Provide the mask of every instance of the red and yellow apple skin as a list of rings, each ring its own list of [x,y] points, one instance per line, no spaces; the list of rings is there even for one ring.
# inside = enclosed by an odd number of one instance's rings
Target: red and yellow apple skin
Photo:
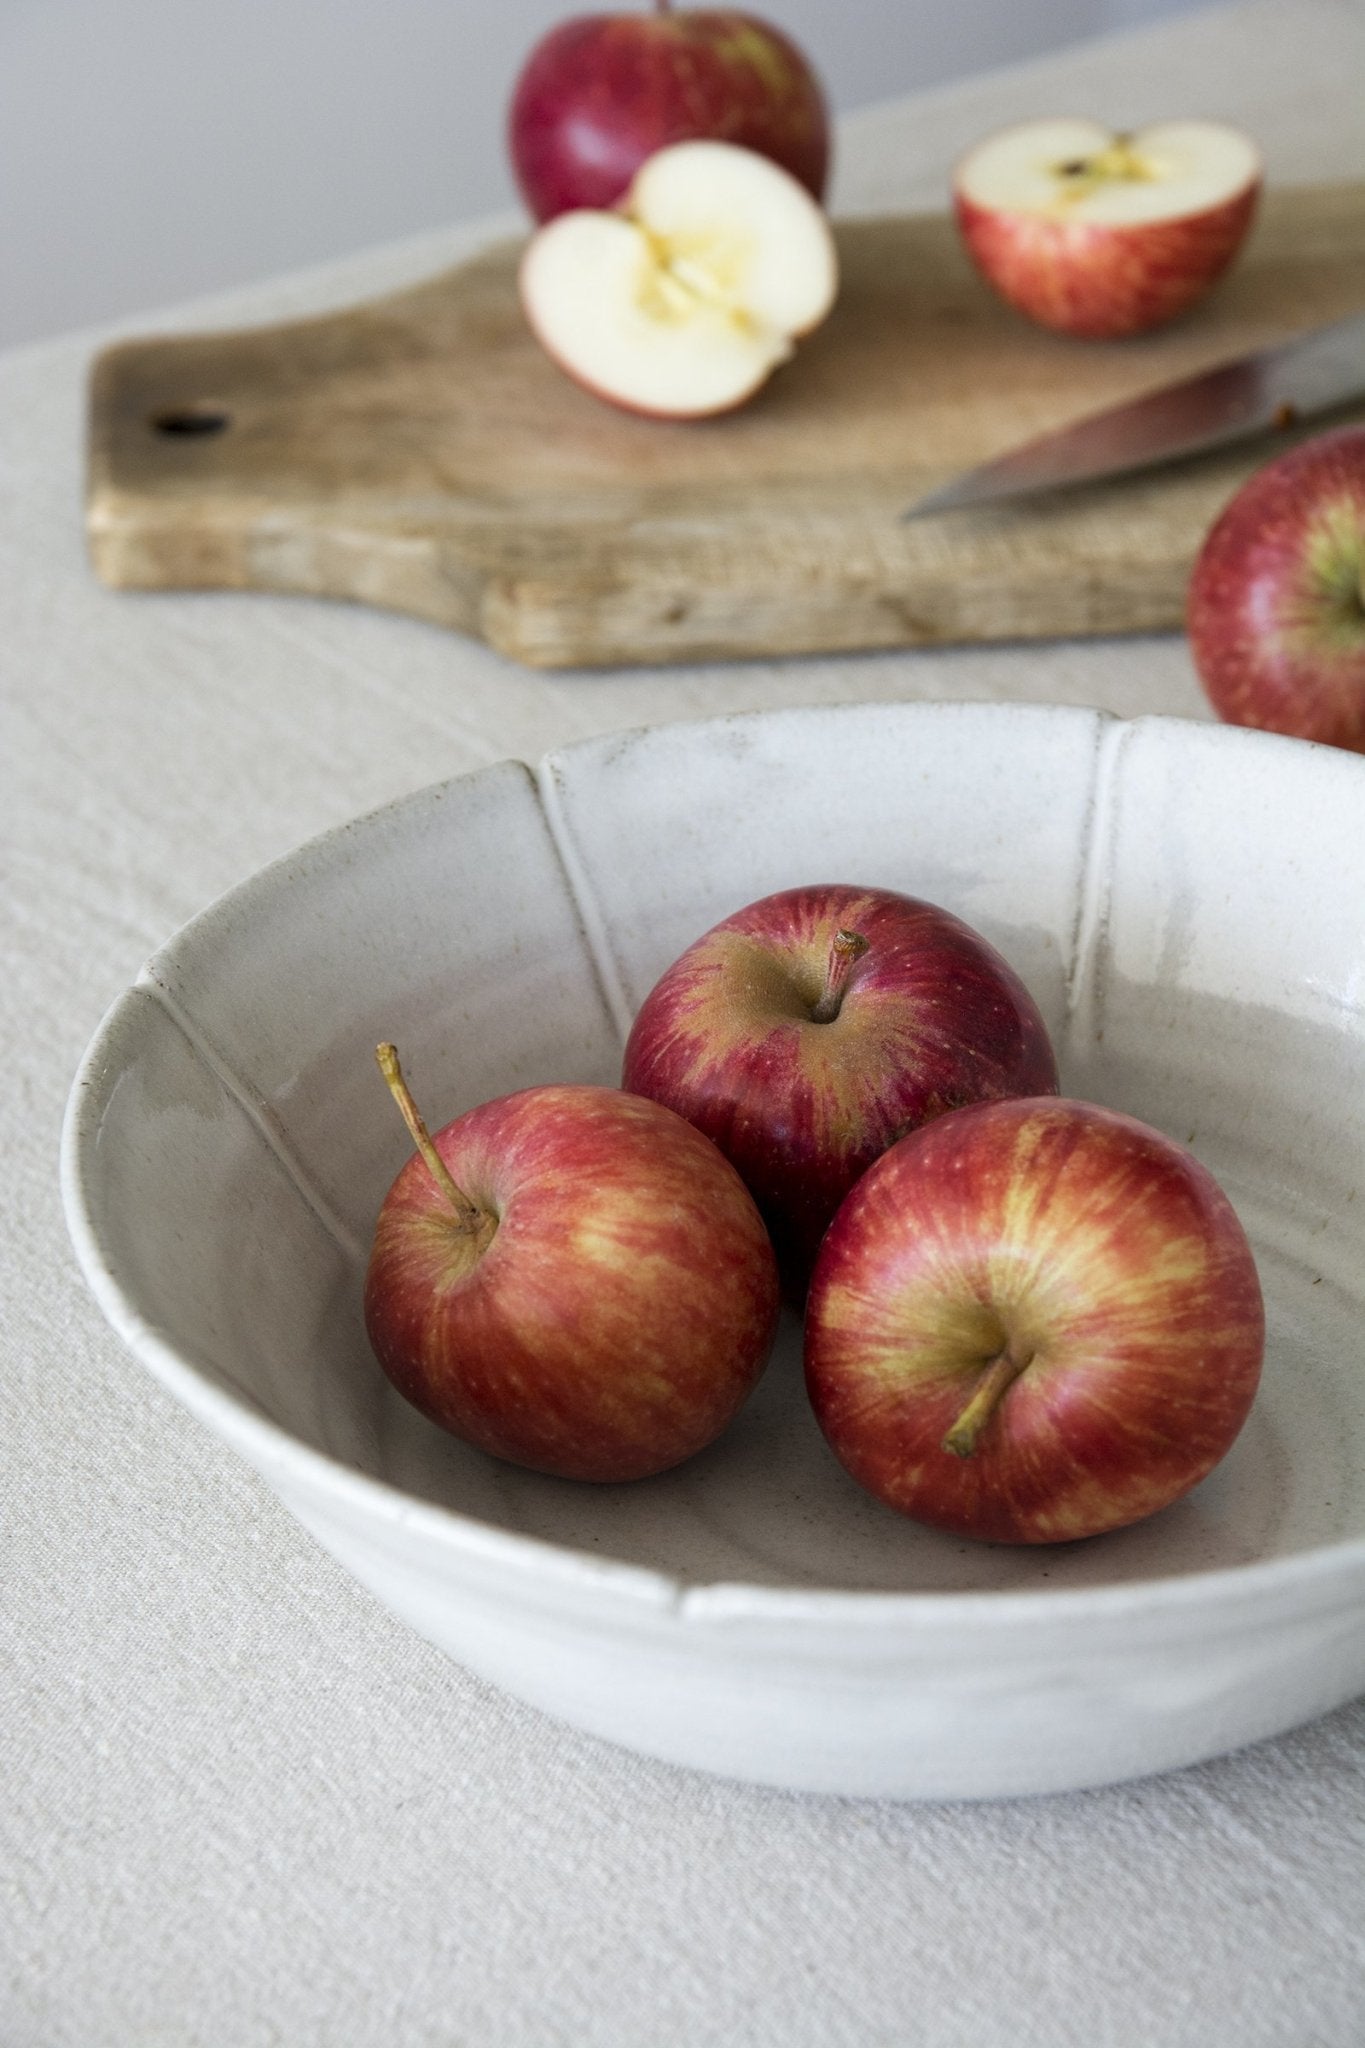
[[[741,1173],[769,1227],[789,1294],[801,1297],[821,1237],[847,1191],[878,1155],[904,1133],[962,1104],[1017,1094],[1056,1093],[1057,1067],[1042,1016],[1022,982],[994,948],[962,921],[932,904],[886,890],[819,884],[779,892],[733,914],[695,942],[664,974],[639,1009],[624,1054],[623,1085],[679,1111],[714,1141]],[[812,1016],[824,989],[835,934],[842,929],[861,936],[867,948],[850,966],[837,1016],[820,1023]]]
[[[1116,339],[1151,330],[1177,317],[1204,296],[1234,258],[1254,218],[1260,190],[1258,182],[1226,201],[1185,217],[1120,226],[981,208],[959,190],[954,193],[954,212],[969,255],[984,278],[1006,301],[1035,322],[1060,333],[1084,339]]]
[[[1254,1261],[1236,1214],[1210,1174],[1182,1147],[1137,1120],[1089,1103],[1060,1100],[997,1102],[953,1113],[900,1142],[868,1171],[839,1211],[820,1251],[807,1304],[804,1369],[815,1415],[835,1454],[859,1485],[902,1514],[960,1535],[1019,1545],[1079,1539],[1139,1521],[1186,1494],[1223,1458],[1243,1425],[1258,1386],[1264,1342],[1263,1304]],[[981,1410],[954,1449],[947,1440],[976,1396]]]
[[[807,59],[783,33],[760,19],[729,10],[669,10],[665,4],[653,12],[579,16],[556,27],[534,48],[517,81],[509,113],[508,137],[513,166],[525,201],[538,222],[574,208],[607,209],[621,200],[639,166],[659,149],[685,139],[716,139],[747,147],[777,162],[822,200],[830,153],[830,122],[823,90]]]
[[[773,1254],[758,1213],[737,1174],[703,1136],[671,1111],[614,1089],[564,1085],[533,1088],[486,1103],[456,1119],[435,1136],[435,1147],[480,1220],[465,1229],[423,1159],[415,1155],[398,1175],[381,1208],[366,1279],[364,1311],[368,1335],[383,1370],[402,1394],[433,1421],[483,1451],[540,1472],[590,1481],[623,1481],[663,1471],[699,1451],[725,1429],[762,1373],[776,1329],[778,1286]]]
[[[1191,654],[1210,701],[1222,720],[1365,752],[1365,426],[1353,425],[1315,436],[1258,470],[1231,499],[1204,541],[1188,587],[1187,622]]]

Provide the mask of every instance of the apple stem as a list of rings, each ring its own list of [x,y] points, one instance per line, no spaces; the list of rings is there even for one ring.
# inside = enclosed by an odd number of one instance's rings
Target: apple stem
[[[869,950],[869,942],[862,934],[838,928],[831,943],[824,988],[812,1012],[812,1020],[818,1023],[832,1022],[839,1015],[852,966]]]
[[[402,1074],[396,1046],[385,1041],[376,1048],[376,1061],[418,1150],[433,1176],[451,1203],[463,1228],[470,1230],[476,1229],[483,1220],[481,1210],[457,1185],[440,1155]]]
[[[964,1460],[973,1455],[981,1432],[1008,1388],[1030,1362],[1029,1356],[1017,1361],[1007,1348],[990,1361],[982,1375],[970,1400],[942,1440],[942,1448]]]

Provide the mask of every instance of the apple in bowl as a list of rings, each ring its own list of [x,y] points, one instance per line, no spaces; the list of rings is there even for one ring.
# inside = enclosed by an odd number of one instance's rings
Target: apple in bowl
[[[1199,300],[1232,262],[1252,222],[1263,178],[1259,151],[1244,133],[1220,123],[1186,120],[1159,123],[1122,135],[1086,118],[1054,118],[1023,123],[986,138],[960,159],[953,176],[953,207],[966,248],[980,273],[1008,303],[1033,320],[1063,334],[1100,340],[1138,334],[1172,320]]]
[[[1000,954],[966,923],[935,905],[886,889],[816,884],[775,893],[729,916],[693,943],[660,977],[640,1007],[627,1040],[622,1085],[673,1108],[707,1134],[738,1169],[769,1226],[789,1294],[801,1297],[820,1238],[850,1186],[899,1135],[959,1105],[1003,1096],[1056,1093],[1057,1071],[1045,1024],[1029,992]]]
[[[948,1114],[893,1146],[868,1170],[841,1207],[820,1250],[807,1303],[804,1370],[815,1416],[837,1458],[866,1491],[908,1517],[966,1536],[1019,1545],[1079,1539],[1139,1521],[1189,1492],[1224,1457],[1242,1427],[1258,1388],[1264,1344],[1264,1308],[1254,1259],[1235,1211],[1212,1176],[1185,1148],[1138,1120],[1091,1103],[1058,1099],[989,1103]]]
[[[756,151],[782,166],[819,201],[824,195],[830,151],[830,123],[824,93],[813,68],[792,40],[766,20],[730,9],[674,9],[658,0],[652,10],[575,17],[555,27],[535,45],[517,79],[508,115],[508,143],[514,171],[528,207],[539,222],[576,208],[605,209],[617,205],[643,161],[663,148],[688,139],[722,140]]]
[[[622,1482],[670,1469],[711,1442],[736,1414],[762,1372],[776,1331],[778,1286],[773,1254],[759,1216],[737,1174],[702,1134],[660,1105],[608,1088],[563,1084],[528,1088],[471,1109],[431,1136],[403,1079],[393,1045],[379,1046],[378,1061],[417,1147],[382,1203],[365,1280],[364,1317],[371,1345],[387,1377],[416,1408],[466,1443],[534,1471],[581,1480]]]
[[[532,235],[519,266],[519,290],[528,323],[547,353],[567,374],[597,396],[628,410],[659,418],[699,418],[730,410],[744,403],[793,352],[795,341],[825,319],[837,294],[838,266],[833,237],[821,208],[789,173],[750,150],[722,142],[695,141],[664,148],[640,167],[619,210],[581,210],[560,214]]]
[[[1235,494],[1205,537],[1191,577],[1187,607],[1188,636],[1194,664],[1213,707],[1225,721],[1365,752],[1365,425],[1352,425],[1314,436],[1262,467]]]

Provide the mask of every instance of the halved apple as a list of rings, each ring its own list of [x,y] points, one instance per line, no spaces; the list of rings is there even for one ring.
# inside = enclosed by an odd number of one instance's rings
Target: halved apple
[[[1258,149],[1242,132],[1218,123],[1181,119],[1119,135],[1089,119],[1057,118],[1016,125],[981,142],[960,161],[953,178],[954,209],[969,252],[982,274],[1007,301],[1034,320],[1065,334],[1105,339],[1137,333],[1171,320],[1202,296],[1231,261],[1250,227],[1263,172]]]
[[[601,398],[641,414],[678,419],[708,416],[741,405],[792,352],[794,341],[826,317],[837,293],[837,259],[829,225],[821,208],[795,178],[761,155],[736,145],[699,139],[663,148],[641,166],[619,211],[576,210],[558,216],[534,233],[521,260],[520,291],[528,321],[545,350],[570,376]]]

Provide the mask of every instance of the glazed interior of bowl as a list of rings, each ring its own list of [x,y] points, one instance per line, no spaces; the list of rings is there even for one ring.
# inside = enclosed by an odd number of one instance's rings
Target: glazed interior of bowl
[[[157,957],[108,1019],[84,1068],[68,1136],[68,1199],[86,1267],[124,1334],[209,1419],[261,1419],[326,1458],[490,1527],[702,1583],[935,1592],[1090,1587],[1247,1564],[1365,1537],[1365,887],[1365,761],[1292,741],[1163,719],[1124,723],[1083,711],[1017,706],[879,706],[766,714],[582,744],[531,772],[511,763],[430,790],[302,849],[213,906]],[[1188,1498],[1138,1527],[1077,1545],[1020,1551],[965,1543],[904,1522],[860,1493],[828,1453],[806,1406],[793,1319],[753,1400],[722,1440],[678,1471],[628,1487],[590,1487],[533,1476],[465,1449],[408,1409],[378,1373],[360,1323],[360,1288],[373,1217],[408,1144],[371,1057],[377,1040],[392,1037],[433,1124],[501,1091],[548,1079],[614,1081],[632,1012],[665,964],[718,917],[778,887],[823,880],[890,886],[946,904],[1000,946],[1039,1000],[1059,1053],[1064,1091],[1129,1110],[1190,1145],[1224,1184],[1251,1236],[1268,1303],[1265,1379],[1250,1420],[1224,1464]]]

